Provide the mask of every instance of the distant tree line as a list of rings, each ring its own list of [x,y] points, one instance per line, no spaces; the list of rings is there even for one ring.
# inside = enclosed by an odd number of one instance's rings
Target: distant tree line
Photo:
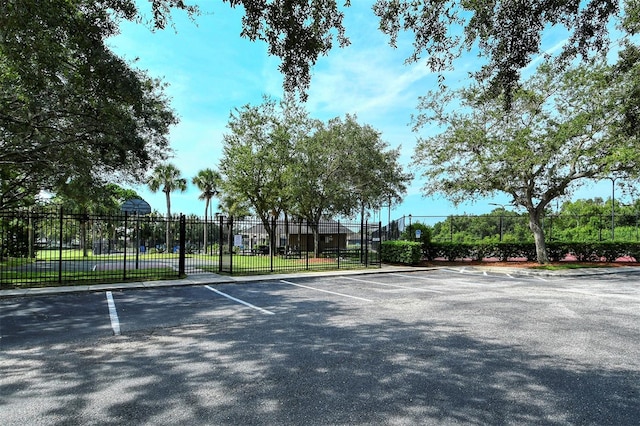
[[[635,242],[640,241],[640,199],[626,205],[615,200],[612,213],[611,199],[594,198],[565,202],[555,210],[548,209],[545,213],[542,223],[549,242],[597,242],[602,241]],[[463,243],[488,242],[521,243],[534,241],[529,226],[527,213],[521,213],[501,208],[497,208],[486,215],[451,215],[431,226],[419,222],[421,218],[416,216],[410,227],[405,223],[404,232],[398,234],[399,239],[418,241],[415,237],[415,230],[421,229],[421,242],[452,242]]]

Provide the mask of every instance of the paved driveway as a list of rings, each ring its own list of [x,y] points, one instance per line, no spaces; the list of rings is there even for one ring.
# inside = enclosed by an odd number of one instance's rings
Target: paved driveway
[[[455,269],[409,273],[280,279],[243,284],[209,285],[5,299],[0,300],[0,424],[525,424],[601,424],[636,425],[640,416],[640,285],[637,274],[584,277],[521,277],[500,273]]]

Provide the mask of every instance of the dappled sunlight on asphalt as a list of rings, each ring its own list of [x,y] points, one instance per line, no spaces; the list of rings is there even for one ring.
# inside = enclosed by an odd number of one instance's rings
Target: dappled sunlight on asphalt
[[[349,315],[329,307],[307,318],[282,317],[278,319],[258,317],[245,322],[197,324],[103,339],[90,346],[83,345],[42,347],[4,352],[0,369],[0,407],[11,405],[11,414],[4,416],[4,424],[26,424],[32,412],[43,413],[52,424],[86,423],[101,424],[141,423],[152,424],[296,424],[304,423],[339,424],[367,424],[454,423],[477,424],[519,423],[574,424],[631,424],[640,417],[640,372],[636,368],[599,368],[549,354],[532,354],[520,347],[478,340],[456,325],[426,321],[408,323],[392,319],[355,318],[349,326],[340,326],[333,316]]]

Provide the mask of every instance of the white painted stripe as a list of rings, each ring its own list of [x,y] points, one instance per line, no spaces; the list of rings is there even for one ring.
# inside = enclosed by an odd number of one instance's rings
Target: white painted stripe
[[[406,274],[394,273],[390,275],[406,278],[417,279],[421,280],[434,281],[443,281],[443,279],[442,278],[438,278],[421,276],[408,275]]]
[[[213,288],[208,285],[205,285],[205,288],[209,289],[209,290],[238,303],[259,311],[265,314],[274,315],[275,313],[262,308],[256,306],[242,300],[236,298]]]
[[[474,274],[478,272],[479,271],[472,271],[474,270],[469,271],[465,268],[467,267],[463,267],[458,269],[452,268],[442,268],[441,270],[454,273],[463,274],[467,275],[470,274]]]
[[[327,293],[344,297],[351,298],[355,299],[369,302],[373,302],[373,300],[363,298],[349,295],[316,288],[302,285],[283,280],[281,280],[281,282],[287,284],[298,287],[304,288],[321,292]]]
[[[420,288],[411,287],[391,284],[377,282],[353,278],[351,277],[346,277],[342,276],[344,277],[339,277],[345,279],[364,283],[368,283],[376,285],[392,287],[412,290],[417,291],[421,291],[437,293],[443,293],[445,292],[435,290]]]
[[[113,331],[116,336],[121,334],[119,321],[117,313],[116,308],[111,291],[106,291],[106,295],[111,323]]]

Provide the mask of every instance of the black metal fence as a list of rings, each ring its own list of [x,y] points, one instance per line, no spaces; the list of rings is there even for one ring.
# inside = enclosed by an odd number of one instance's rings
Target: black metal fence
[[[331,269],[362,267],[379,267],[381,263],[379,248],[380,244],[381,226],[379,222],[375,224],[334,221],[323,221],[319,223],[308,223],[303,220],[287,220],[271,218],[266,220],[252,218],[240,220],[231,218],[221,217],[217,227],[220,231],[218,245],[219,271],[230,273],[255,273],[285,271]]]
[[[335,221],[325,221],[318,224],[272,218],[264,223],[260,220],[219,217],[213,220],[181,216],[169,220],[157,215],[138,216],[127,214],[109,216],[67,213],[60,211],[40,211],[0,212],[0,286],[7,288],[28,285],[58,285],[64,283],[137,281],[172,278],[206,272],[242,274],[380,266],[379,248],[381,231],[380,224],[358,224]]]
[[[415,233],[418,224],[427,225],[430,229],[430,240],[434,242],[477,242],[487,240],[514,242],[522,242],[533,241],[533,236],[529,228],[529,220],[526,214],[520,215],[507,213],[502,215],[470,215],[424,216],[407,215],[393,221],[382,229],[384,239],[398,239],[402,237],[416,240]],[[547,242],[605,242],[609,241],[626,242],[640,242],[640,215],[588,215],[552,214],[543,218],[542,224]]]

